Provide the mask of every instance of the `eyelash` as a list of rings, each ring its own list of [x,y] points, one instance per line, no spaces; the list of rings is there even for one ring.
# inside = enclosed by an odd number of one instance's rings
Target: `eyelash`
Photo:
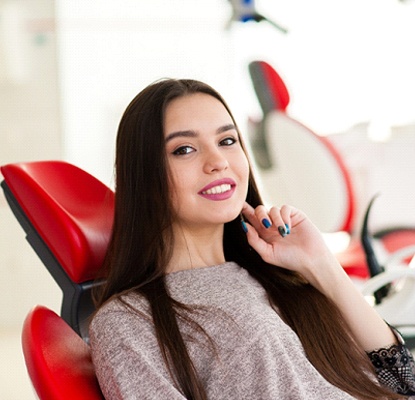
[[[188,149],[195,150],[190,146],[181,146],[172,152],[173,155],[180,156],[189,154],[192,151],[185,151]]]
[[[192,150],[196,150],[191,146],[187,145],[186,146],[182,146],[173,151],[172,154],[178,156],[183,156],[188,154],[192,152]],[[232,137],[227,137],[225,138],[219,142],[220,146],[226,146],[226,147],[234,145],[238,141],[236,138]],[[229,142],[227,141],[231,141],[231,143],[226,144],[223,142]]]
[[[226,141],[229,141],[230,139],[231,143],[229,144],[224,145],[226,146],[230,146],[236,143],[237,143],[237,139],[233,137],[227,137],[220,142],[221,144]]]

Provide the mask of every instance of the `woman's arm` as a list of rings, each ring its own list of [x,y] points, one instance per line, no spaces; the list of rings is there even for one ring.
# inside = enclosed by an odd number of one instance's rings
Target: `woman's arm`
[[[367,353],[370,360],[374,368],[379,382],[386,386],[390,387],[394,392],[410,396],[415,395],[415,365],[413,356],[410,351],[405,345],[399,333],[397,333],[397,337],[399,344],[390,346],[391,347],[377,349]]]
[[[268,210],[262,205],[254,209],[246,203],[242,211],[247,221],[247,235],[249,243],[261,256],[266,262],[298,272],[310,283],[335,303],[345,318],[356,340],[364,350],[368,352],[372,350],[397,344],[396,338],[390,328],[369,304],[350,279],[327,246],[320,232],[302,212],[292,207],[286,206],[280,208],[274,207]],[[285,227],[286,235],[282,232]]]
[[[392,345],[397,343],[396,337],[390,328],[384,321],[370,304],[366,300],[350,279],[344,270],[334,257],[330,264],[318,271],[314,271],[313,277],[315,281],[314,285],[318,289],[337,305],[351,329],[356,340],[366,352],[383,347]],[[319,273],[322,269],[325,273]]]
[[[249,223],[245,226],[249,243],[261,256],[268,263],[298,272],[311,284],[333,301],[340,310],[348,324],[357,343],[365,350],[375,369],[379,382],[389,387],[394,391],[407,396],[415,394],[415,363],[412,355],[397,332],[387,325],[384,321],[369,304],[350,279],[327,246],[320,232],[302,212],[292,207],[284,206],[280,209],[275,207],[268,211],[263,205],[254,209],[246,203],[242,211],[244,216]]]

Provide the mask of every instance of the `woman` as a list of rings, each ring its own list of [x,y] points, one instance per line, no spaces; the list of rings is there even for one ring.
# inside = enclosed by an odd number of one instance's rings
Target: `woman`
[[[192,80],[163,80],[146,87],[128,106],[120,123],[116,151],[116,206],[113,233],[106,259],[106,283],[97,297],[98,310],[90,326],[91,350],[100,384],[106,399],[382,399],[402,398],[415,389],[413,359],[397,333],[378,316],[356,289],[326,246],[319,232],[301,211],[289,206],[265,208],[262,204],[234,118],[221,96],[208,85]]]

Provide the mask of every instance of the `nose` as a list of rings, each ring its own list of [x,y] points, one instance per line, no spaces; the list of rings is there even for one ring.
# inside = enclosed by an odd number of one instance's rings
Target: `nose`
[[[206,152],[205,156],[204,165],[204,172],[208,173],[212,173],[222,171],[228,168],[229,164],[227,159],[223,153],[221,152],[219,148],[217,148]]]

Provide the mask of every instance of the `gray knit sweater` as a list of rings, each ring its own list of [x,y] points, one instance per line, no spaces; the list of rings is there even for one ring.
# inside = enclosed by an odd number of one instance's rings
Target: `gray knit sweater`
[[[211,400],[276,399],[338,400],[353,399],[350,395],[333,386],[322,377],[308,360],[297,336],[283,321],[270,305],[264,290],[247,272],[235,263],[229,262],[221,265],[171,273],[166,278],[171,296],[180,302],[191,305],[202,305],[205,309],[192,316],[215,342],[215,351],[202,333],[195,332],[191,326],[179,321],[179,325],[185,340],[191,335],[193,339],[186,341],[190,355]],[[105,398],[109,400],[121,399],[184,400],[183,396],[175,385],[164,364],[155,335],[146,301],[137,294],[128,294],[124,299],[143,314],[139,316],[117,300],[108,303],[97,312],[90,326],[90,340],[94,365]]]

